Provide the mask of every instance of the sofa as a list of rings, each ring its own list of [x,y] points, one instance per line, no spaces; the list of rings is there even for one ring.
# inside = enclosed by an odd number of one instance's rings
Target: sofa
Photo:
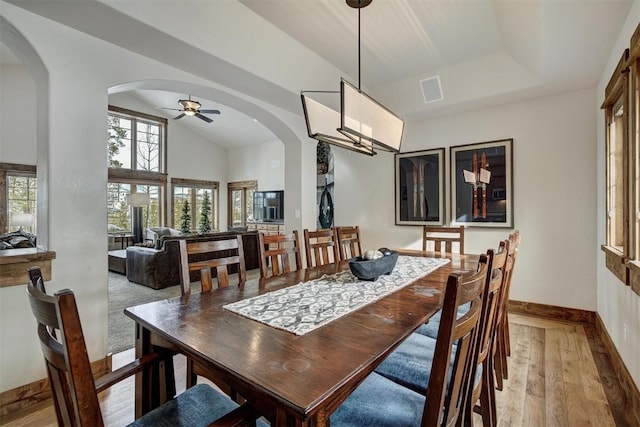
[[[228,231],[202,234],[173,235],[169,233],[159,236],[155,247],[129,246],[126,250],[126,274],[129,281],[150,287],[154,289],[160,289],[180,284],[180,255],[179,240],[198,241],[219,240],[242,235],[246,270],[259,269],[258,235],[257,231],[243,232]],[[198,272],[191,272],[191,281],[199,281]],[[230,249],[229,254],[221,253],[220,257],[235,255]],[[211,272],[215,277],[215,271]]]
[[[3,234],[0,234],[0,250],[11,249],[32,248],[36,248],[36,237],[34,234],[28,233],[24,231],[16,231],[7,233]]]

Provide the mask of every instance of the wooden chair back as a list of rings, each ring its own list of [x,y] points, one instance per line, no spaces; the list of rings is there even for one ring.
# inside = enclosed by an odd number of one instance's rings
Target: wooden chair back
[[[438,252],[454,253],[454,244],[457,244],[458,249],[457,253],[464,254],[464,226],[453,227],[423,226],[423,251],[431,250],[429,242],[433,242],[433,251]]]
[[[315,231],[310,231],[305,228],[303,232],[305,249],[306,262],[307,268],[311,268],[338,262],[340,260],[339,256],[338,247],[336,243],[335,230],[332,228],[328,229],[323,229]]]
[[[40,291],[46,293],[43,276],[41,270],[39,266],[31,266],[27,270],[29,277],[30,283],[37,287]]]
[[[87,351],[73,292],[67,289],[57,292],[51,297],[30,282],[26,287],[31,307],[38,324],[38,333],[54,400],[58,425],[63,426],[103,426],[103,422]],[[54,329],[58,334],[53,334]]]
[[[507,357],[511,355],[510,342],[510,335],[508,319],[508,309],[512,276],[514,267],[518,252],[518,248],[520,241],[520,234],[517,230],[509,235],[509,237],[503,244],[508,255],[503,271],[503,283],[498,312],[498,327],[494,360],[494,366],[496,382],[496,387],[499,391],[503,389],[503,380],[508,378],[508,368]]]
[[[495,396],[493,376],[492,361],[495,340],[499,323],[498,314],[503,283],[503,270],[508,254],[501,242],[498,252],[490,249],[486,252],[488,270],[486,282],[482,297],[482,305],[478,329],[477,349],[474,353],[474,360],[471,378],[476,378],[476,373],[481,371],[481,379],[474,385],[472,380],[470,384],[465,414],[469,423],[475,404],[480,400],[479,411],[483,418],[484,425],[497,425],[495,406]]]
[[[359,226],[343,226],[335,228],[336,236],[336,240],[338,244],[340,260],[348,260],[357,256],[362,256],[362,250],[360,238]]]
[[[182,295],[187,297],[191,292],[190,272],[199,270],[202,292],[208,292],[219,287],[228,287],[230,283],[229,276],[231,266],[237,266],[238,278],[238,286],[246,281],[246,274],[242,235],[238,235],[227,239],[217,240],[195,241],[179,240],[181,267],[180,271]],[[217,285],[214,287],[212,269],[216,271]],[[236,255],[229,255],[230,251]]]
[[[271,276],[276,276],[294,271],[300,270],[302,267],[299,238],[297,230],[293,230],[292,234],[272,235],[266,235],[263,233],[259,233],[259,257],[261,277],[265,278],[269,276],[269,265],[271,265]],[[291,268],[290,255],[294,257],[295,261],[295,268]]]
[[[64,427],[104,427],[98,394],[114,385],[139,373],[146,369],[158,369],[159,377],[155,399],[162,404],[147,421],[141,421],[141,425],[156,425],[159,419],[164,421],[168,425],[186,425],[193,420],[193,412],[201,414],[212,411],[207,402],[201,402],[201,392],[192,393],[176,406],[169,405],[165,406],[163,402],[171,401],[176,394],[172,351],[161,350],[140,357],[125,365],[94,380],[75,299],[73,291],[66,289],[57,292],[52,296],[46,294],[31,281],[27,285],[27,292],[31,308],[37,322],[37,330],[51,387],[58,425]],[[214,422],[206,421],[210,426],[253,425],[260,414],[247,404],[228,413]],[[51,331],[57,331],[56,336]]]
[[[485,288],[488,268],[488,261],[486,255],[481,255],[477,271],[469,274],[453,273],[448,278],[429,382],[427,390],[422,425],[453,425],[463,414],[465,398],[472,372],[473,359],[482,303],[482,294]],[[464,315],[458,318],[458,308],[466,304],[470,304],[469,309]],[[453,363],[450,362],[454,342],[457,348]]]

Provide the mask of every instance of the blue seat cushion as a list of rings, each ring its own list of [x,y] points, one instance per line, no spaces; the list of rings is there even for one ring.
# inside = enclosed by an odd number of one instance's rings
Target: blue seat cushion
[[[426,394],[428,384],[435,351],[436,340],[424,335],[413,333],[391,353],[387,357],[375,370],[375,372],[401,385],[421,394]]]
[[[424,409],[425,397],[406,388],[374,372],[366,378],[330,417],[330,424],[337,427],[352,426],[392,426],[396,427],[413,426],[420,426]]]
[[[436,339],[438,333],[442,311],[443,310],[439,310],[429,319],[428,323],[422,325],[414,332],[423,335]],[[458,307],[458,318],[462,317],[462,316],[468,312],[471,303],[467,303]]]
[[[227,396],[216,391],[207,384],[197,384],[161,406],[151,411],[129,425],[135,427],[188,427],[206,426],[240,406]],[[257,425],[267,425],[259,421]]]
[[[420,334],[413,333],[389,355],[374,371],[380,375],[414,391],[421,394],[426,394],[431,372],[435,352],[436,340]],[[457,351],[457,345],[454,341],[450,358],[449,369],[447,375],[447,381],[450,380],[453,366]],[[474,381],[474,387],[479,383],[482,371],[482,366],[479,366]]]

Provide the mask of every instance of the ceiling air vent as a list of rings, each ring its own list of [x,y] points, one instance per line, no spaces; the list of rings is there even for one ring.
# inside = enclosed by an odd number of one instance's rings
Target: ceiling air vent
[[[436,76],[420,80],[420,85],[422,90],[423,98],[425,103],[429,103],[442,100],[444,98],[443,96],[442,89],[439,76]]]

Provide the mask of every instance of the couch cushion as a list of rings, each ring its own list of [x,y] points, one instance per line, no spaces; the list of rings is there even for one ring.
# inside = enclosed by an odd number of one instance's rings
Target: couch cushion
[[[160,249],[162,245],[163,241],[162,237],[167,236],[175,236],[183,234],[178,230],[167,227],[153,227],[147,229],[147,239],[152,240],[154,249]]]

